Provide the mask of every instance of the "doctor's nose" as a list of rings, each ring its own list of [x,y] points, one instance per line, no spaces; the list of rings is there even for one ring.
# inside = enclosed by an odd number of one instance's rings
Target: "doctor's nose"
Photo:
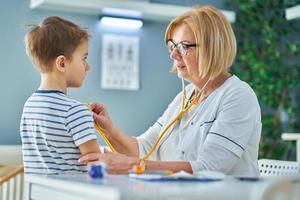
[[[170,58],[173,60],[181,60],[182,58],[182,57],[178,49],[176,48],[174,48],[170,53]]]

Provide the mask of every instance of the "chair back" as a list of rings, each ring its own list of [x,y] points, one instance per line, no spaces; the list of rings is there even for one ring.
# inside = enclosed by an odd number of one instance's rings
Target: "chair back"
[[[260,159],[258,161],[260,173],[261,176],[270,176],[287,175],[291,175],[300,174],[300,171],[299,162],[293,161],[274,160],[271,159]]]

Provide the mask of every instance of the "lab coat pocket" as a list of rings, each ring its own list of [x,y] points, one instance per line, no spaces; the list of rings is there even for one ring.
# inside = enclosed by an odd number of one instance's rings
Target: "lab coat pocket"
[[[198,129],[199,129],[199,135],[201,135],[200,141],[199,139],[200,144],[204,144],[206,139],[207,135],[211,128],[214,120],[210,120],[212,121],[207,121],[201,124]]]
[[[198,124],[192,121],[191,121],[189,126],[186,129],[186,135],[185,135],[183,151],[187,153],[185,155],[187,160],[196,160],[199,155],[199,153],[204,143],[208,133],[212,125],[212,121],[203,122],[199,123]]]

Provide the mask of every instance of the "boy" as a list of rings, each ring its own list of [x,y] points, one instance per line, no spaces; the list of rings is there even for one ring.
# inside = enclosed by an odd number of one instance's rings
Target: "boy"
[[[22,140],[24,169],[25,173],[44,174],[73,173],[86,172],[86,166],[78,163],[79,157],[87,153],[96,152],[100,152],[99,146],[97,142],[93,122],[92,115],[85,105],[66,96],[68,87],[81,87],[85,74],[89,70],[89,66],[86,60],[88,55],[88,33],[73,23],[58,17],[48,17],[39,25],[33,26],[31,30],[25,37],[26,52],[41,75],[41,83],[38,89],[29,97],[24,106],[21,122],[20,129]]]

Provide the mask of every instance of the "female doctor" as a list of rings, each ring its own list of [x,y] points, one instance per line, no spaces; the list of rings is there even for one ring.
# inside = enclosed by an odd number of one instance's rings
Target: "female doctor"
[[[87,163],[96,161],[105,162],[109,173],[127,173],[135,164],[147,170],[167,169],[175,172],[183,170],[192,174],[202,170],[209,170],[222,172],[228,175],[247,176],[259,176],[257,158],[261,127],[261,114],[259,105],[255,94],[248,84],[242,81],[236,76],[227,71],[232,64],[236,54],[236,43],[235,36],[229,22],[221,12],[212,6],[196,6],[184,14],[175,18],[168,26],[165,35],[166,46],[170,54],[170,58],[174,61],[173,69],[182,80],[183,84],[183,91],[177,95],[160,118],[144,133],[137,137],[127,136],[113,124],[104,106],[95,102],[90,106],[94,114],[94,120],[98,123],[116,152],[92,153],[79,158],[81,163]],[[185,87],[184,81],[191,83]]]

